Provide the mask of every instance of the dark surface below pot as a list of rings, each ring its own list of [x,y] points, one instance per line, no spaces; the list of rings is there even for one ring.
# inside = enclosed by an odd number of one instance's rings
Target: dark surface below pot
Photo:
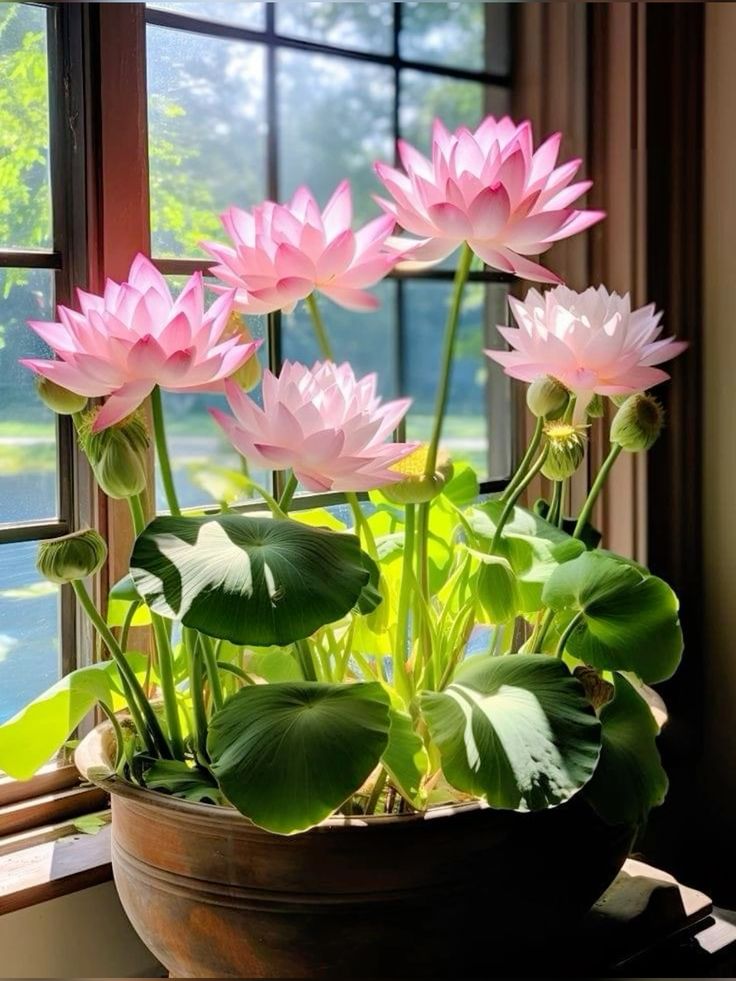
[[[97,776],[91,768],[106,764],[111,731],[107,723],[88,736],[78,752],[78,767],[111,792],[113,800],[113,870],[123,906],[143,941],[175,977],[236,978],[487,977],[513,954],[522,966],[532,948],[541,949],[557,929],[569,931],[614,879],[629,852],[633,830],[606,826],[580,797],[547,812],[528,814],[497,811],[477,803],[431,810],[428,814],[330,820],[305,834],[283,837],[258,829],[235,811],[176,799]]]

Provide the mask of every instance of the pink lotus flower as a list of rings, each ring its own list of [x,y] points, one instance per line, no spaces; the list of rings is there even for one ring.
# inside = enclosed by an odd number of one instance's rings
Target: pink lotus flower
[[[60,360],[24,359],[20,362],[42,376],[79,395],[91,397],[108,396],[93,425],[97,432],[123,419],[142,403],[156,385],[172,391],[202,391],[221,390],[223,380],[233,374],[254,354],[260,342],[243,343],[237,335],[219,343],[233,308],[233,290],[218,298],[205,313],[202,273],[194,273],[175,301],[164,278],[147,257],[139,254],[133,261],[127,282],[121,284],[108,280],[102,297],[77,290],[81,313],[59,305],[59,322],[28,322],[32,329],[49,345]]]
[[[372,310],[378,306],[378,298],[365,291],[384,277],[402,256],[384,248],[384,243],[396,224],[390,216],[379,216],[355,233],[351,230],[352,202],[349,181],[342,181],[321,213],[309,189],[300,186],[287,206],[268,201],[248,212],[232,207],[220,217],[234,247],[206,241],[202,245],[219,263],[210,270],[227,285],[237,290],[236,303],[239,309],[251,314],[264,314],[280,309],[290,312],[297,302],[317,290],[341,306],[355,310]]]
[[[486,354],[503,366],[507,375],[528,382],[545,375],[552,376],[577,396],[577,405],[585,409],[594,394],[609,396],[642,391],[668,379],[669,374],[655,366],[676,356],[688,346],[686,342],[659,338],[661,313],[655,313],[654,304],[632,311],[629,294],[609,293],[605,287],[591,288],[580,294],[560,286],[543,294],[532,288],[523,302],[509,297],[511,308],[519,328],[501,327],[496,328],[513,349],[507,352],[487,350]]]
[[[561,280],[544,267],[524,257],[544,253],[555,242],[581,231],[603,218],[605,212],[577,210],[570,205],[590,188],[592,181],[570,184],[582,161],[577,160],[555,167],[562,134],[554,134],[533,153],[532,125],[527,121],[517,126],[507,117],[498,120],[489,115],[473,133],[465,127],[450,135],[440,120],[434,122],[431,161],[401,139],[397,147],[406,173],[379,162],[375,170],[394,200],[377,199],[382,208],[412,235],[420,236],[420,240],[401,244],[413,246],[404,257],[431,262],[441,261],[465,241],[489,267],[532,280],[557,283]]]
[[[238,451],[250,461],[266,468],[280,470],[291,468],[302,484],[311,491],[363,491],[401,480],[404,475],[390,470],[390,466],[414,450],[418,444],[389,442],[391,434],[408,409],[411,399],[401,399],[383,404],[376,394],[376,377],[373,373],[357,380],[349,364],[317,363],[310,369],[303,365],[286,361],[278,377],[266,370],[262,382],[263,408],[258,407],[236,384],[226,382],[226,394],[235,418],[217,409],[209,410]]]

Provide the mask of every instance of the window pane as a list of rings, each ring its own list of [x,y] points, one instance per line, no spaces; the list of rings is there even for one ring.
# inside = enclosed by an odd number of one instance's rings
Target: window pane
[[[384,53],[390,53],[393,45],[393,12],[391,3],[337,2],[291,2],[276,4],[276,22],[278,33],[313,40],[346,48]]]
[[[505,321],[505,286],[474,283],[466,287],[450,390],[449,406],[443,432],[442,444],[454,458],[469,461],[483,478],[508,476],[510,402],[509,387],[502,373],[491,370],[490,360],[481,353],[496,336],[494,324]],[[407,438],[428,441],[431,432],[444,328],[452,291],[451,283],[407,281],[404,286],[405,308],[404,341],[405,349],[404,388],[414,400],[407,424]],[[493,428],[489,434],[489,419]]]
[[[317,298],[337,362],[349,361],[358,377],[375,371],[378,376],[378,392],[385,398],[396,397],[398,379],[396,281],[385,280],[371,290],[380,300],[381,306],[375,312],[357,313],[343,308],[322,297]],[[283,358],[298,361],[311,366],[315,360],[323,360],[315,338],[310,316],[305,304],[299,304],[294,313],[282,317]]]
[[[46,22],[45,8],[18,3],[0,4],[0,247],[50,248],[51,244],[51,225],[49,159],[49,121]]]
[[[486,7],[493,7],[492,23],[495,29],[488,47],[500,49],[493,60],[502,62],[506,48],[506,32],[499,29],[498,20],[504,21],[507,14],[495,14],[495,8],[506,9],[506,4],[461,1],[449,3],[406,2],[401,5],[402,13],[400,40],[400,55],[406,59],[479,71],[486,69],[485,47],[486,43]]]
[[[27,319],[50,320],[52,315],[53,291],[53,272],[46,270],[0,269],[0,303],[2,310],[0,321],[0,523],[14,523],[52,517],[56,514],[56,449],[54,416],[36,396],[33,373],[18,363],[20,357],[50,357],[49,349],[26,324]]]
[[[509,111],[510,93],[508,89],[444,77],[439,75],[411,70],[403,70],[400,77],[400,128],[402,136],[424,152],[429,151],[432,122],[438,116],[451,131],[461,126],[475,128],[487,113],[500,117]]]
[[[35,568],[36,542],[0,546],[0,723],[7,719],[58,679],[60,671],[60,663],[58,637],[59,587],[41,578]]]
[[[221,503],[218,497],[224,478],[217,468],[247,473],[243,459],[234,449],[218,425],[207,411],[211,407],[230,412],[225,395],[212,393],[183,393],[163,392],[163,401],[168,445],[179,502],[182,507],[210,506]],[[253,338],[264,339],[266,335],[266,317],[247,317],[247,326]],[[252,468],[250,478],[270,489],[270,473]],[[157,477],[157,510],[167,510],[168,506],[161,481]],[[167,277],[173,293],[180,293],[187,277]],[[262,367],[267,366],[267,345],[264,341],[256,355]],[[260,403],[260,385],[248,394]],[[255,495],[247,490],[239,500],[246,500]],[[207,304],[217,297],[208,291]]]
[[[225,2],[210,2],[210,0],[181,0],[181,2],[165,2],[147,3],[148,8],[167,10],[205,20],[224,23],[259,30],[263,29],[265,22],[264,4],[260,2],[238,2],[238,0],[225,0]]]
[[[354,62],[343,58],[280,50],[278,59],[279,113],[279,153],[280,197],[285,200],[300,184],[307,184],[323,206],[342,178],[349,177],[353,186],[354,208],[357,220],[363,221],[380,213],[369,195],[380,190],[371,165],[377,159],[391,160],[393,155],[392,117],[393,95],[393,71],[388,67]]]
[[[265,189],[264,50],[262,46],[148,26],[148,66],[152,248],[155,255],[200,255],[199,240],[222,234],[218,214],[230,205],[249,206],[262,199]]]

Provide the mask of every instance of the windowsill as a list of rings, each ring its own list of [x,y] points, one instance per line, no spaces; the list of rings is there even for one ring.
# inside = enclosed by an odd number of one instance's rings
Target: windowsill
[[[0,915],[22,909],[112,880],[110,849],[111,828],[108,824],[95,834],[69,834],[52,840],[29,844],[0,857]]]

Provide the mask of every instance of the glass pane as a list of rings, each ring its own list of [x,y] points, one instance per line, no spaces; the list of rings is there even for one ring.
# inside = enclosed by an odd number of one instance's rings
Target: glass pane
[[[380,213],[369,195],[381,190],[371,167],[376,159],[390,160],[393,156],[392,118],[394,89],[392,68],[361,63],[342,58],[280,50],[278,60],[279,112],[279,149],[280,199],[287,199],[300,184],[307,184],[323,206],[341,179],[348,177],[352,184],[356,219],[361,222]]]
[[[323,297],[317,297],[337,362],[350,361],[356,376],[361,376],[375,371],[378,376],[378,390],[384,398],[396,397],[398,380],[397,345],[397,282],[386,279],[370,291],[379,298],[381,305],[375,312],[358,313],[340,307]],[[299,304],[294,313],[282,317],[283,358],[311,365],[322,358],[315,337],[310,316],[305,304]]]
[[[276,4],[276,21],[277,31],[282,34],[331,44],[340,47],[384,53],[391,53],[393,43],[393,3],[339,2],[290,2]]]
[[[400,76],[400,130],[403,137],[426,153],[430,146],[432,122],[439,116],[450,131],[462,126],[474,129],[487,114],[501,116],[508,112],[510,104],[510,94],[508,89],[494,86],[486,86],[480,83],[454,79],[419,71],[403,70]]]
[[[502,373],[492,370],[489,360],[482,352],[497,335],[493,326],[505,322],[506,287],[473,283],[466,288],[450,390],[449,407],[444,426],[442,444],[454,458],[468,461],[476,468],[481,478],[507,476],[509,452],[510,388]],[[431,433],[444,327],[450,302],[452,287],[450,283],[413,280],[406,282],[404,288],[405,317],[404,332],[405,357],[403,387],[414,400],[407,424],[407,438],[428,440]]]
[[[164,392],[163,399],[168,444],[179,502],[182,507],[210,506],[220,503],[216,496],[222,483],[220,473],[215,477],[215,468],[222,468],[248,474],[243,459],[234,449],[218,425],[210,416],[207,408],[214,407],[230,412],[224,395],[212,393],[186,393]],[[264,339],[266,334],[266,317],[247,317],[247,326],[253,338]],[[252,468],[249,476],[270,491],[270,473]],[[167,504],[161,480],[157,479],[157,510],[167,510]],[[174,294],[178,294],[186,281],[186,277],[167,277]],[[264,341],[256,355],[262,367],[266,367],[268,358],[267,345]],[[250,394],[256,401],[260,401],[260,384]],[[217,297],[208,291],[207,302],[211,302]],[[246,491],[241,500],[247,500],[253,495]]]
[[[41,578],[35,568],[36,541],[0,546],[0,723],[10,717],[59,678],[60,670],[59,641],[59,587]]]
[[[152,243],[154,255],[165,256],[200,255],[198,244],[202,238],[222,237],[218,214],[230,205],[249,206],[263,199],[265,192],[264,50],[263,46],[148,26],[149,133]]]
[[[180,2],[164,2],[148,3],[147,6],[154,9],[166,10],[205,20],[235,25],[258,30],[264,29],[265,21],[264,2],[238,2],[238,0],[224,0],[224,2],[210,2],[210,0],[180,0]]]
[[[405,59],[480,71],[485,70],[485,7],[506,7],[502,4],[461,1],[448,3],[406,2],[401,5],[402,11],[400,39],[400,54]]]
[[[18,3],[2,3],[0,7],[0,247],[19,248],[50,248],[52,243],[51,224],[49,157],[49,116],[46,27],[46,12],[44,8]]]
[[[53,272],[46,270],[0,269],[0,305],[2,312],[0,319],[0,523],[13,523],[52,517],[56,514],[56,449],[54,416],[36,396],[33,373],[18,363],[20,357],[50,357],[49,349],[26,324],[27,319],[49,320],[52,316],[53,292]]]

